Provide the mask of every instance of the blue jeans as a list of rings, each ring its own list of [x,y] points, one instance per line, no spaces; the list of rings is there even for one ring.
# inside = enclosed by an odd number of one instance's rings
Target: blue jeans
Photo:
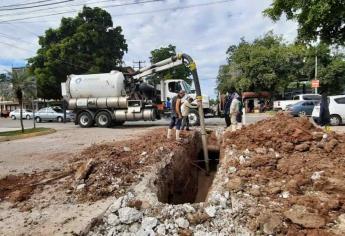
[[[175,127],[176,125],[176,130],[180,130],[181,128],[182,119],[177,117],[177,115],[173,115],[172,114],[171,119],[169,126],[169,129],[171,129]]]

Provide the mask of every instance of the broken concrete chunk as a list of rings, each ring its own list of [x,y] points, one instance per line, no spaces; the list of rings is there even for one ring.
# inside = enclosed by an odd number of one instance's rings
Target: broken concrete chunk
[[[216,211],[216,208],[214,206],[210,206],[206,208],[205,207],[205,211],[207,215],[213,218],[214,217],[215,217],[217,209]]]
[[[316,171],[318,172],[314,172],[311,177],[312,180],[315,181],[321,178],[321,174],[325,172],[323,171]]]
[[[123,146],[123,150],[126,152],[130,152],[132,150],[130,148],[125,146],[124,148]]]
[[[142,220],[141,228],[142,227],[144,229],[152,229],[157,225],[158,221],[156,218],[152,217],[144,217]]]
[[[231,166],[230,168],[229,166],[228,173],[232,174],[236,172],[237,170],[237,168],[233,166]]]
[[[107,223],[112,226],[115,226],[119,224],[120,222],[119,218],[118,216],[114,214],[110,214],[107,219]]]
[[[293,223],[301,225],[305,227],[306,228],[318,228],[323,227],[326,223],[325,219],[323,217],[316,213],[311,213],[305,206],[299,205],[293,205],[292,208],[285,212],[284,211],[284,216],[292,221]]]
[[[125,207],[118,210],[119,218],[121,222],[126,224],[130,224],[134,222],[139,220],[142,216],[142,213],[139,211],[133,208],[127,207]]]
[[[86,185],[84,184],[79,184],[78,186],[77,184],[76,190],[78,191],[84,189]]]
[[[160,224],[162,225],[158,225],[156,231],[159,235],[166,235],[166,228],[164,224]]]
[[[181,217],[179,219],[178,217],[175,221],[175,222],[180,228],[184,228],[184,229],[189,227],[189,223],[188,220],[185,219]]]

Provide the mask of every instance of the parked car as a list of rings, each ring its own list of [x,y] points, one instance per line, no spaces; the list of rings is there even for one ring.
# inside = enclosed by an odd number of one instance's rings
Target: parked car
[[[33,114],[32,110],[23,109],[22,112],[22,116],[24,119],[28,119],[28,120],[32,118],[33,118]],[[17,109],[9,113],[9,117],[13,120],[18,119],[20,119],[20,109]]]
[[[311,116],[312,113],[315,105],[319,104],[320,101],[316,100],[312,100],[308,101],[301,101],[295,104],[287,106],[287,112],[294,116]]]
[[[36,111],[35,116],[36,122],[47,121],[52,121],[63,122],[64,120],[64,114],[62,109],[54,107],[55,108],[49,107],[48,107],[40,109],[37,113]],[[66,121],[71,121],[73,117],[68,113],[66,111]]]
[[[330,120],[330,124],[332,125],[336,125],[345,124],[345,95],[339,95],[335,96],[329,96],[328,98],[329,104]],[[313,110],[312,115],[312,119],[313,117],[314,121],[318,122],[319,118],[320,110],[320,105],[316,105]]]
[[[317,94],[301,94],[299,95],[295,95],[292,100],[284,100],[274,101],[273,105],[273,109],[276,110],[281,110],[285,111],[288,105],[293,105],[301,101],[320,100],[321,100],[321,95]]]

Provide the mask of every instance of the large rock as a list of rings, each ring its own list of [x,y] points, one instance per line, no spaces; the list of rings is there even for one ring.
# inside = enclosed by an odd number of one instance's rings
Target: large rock
[[[323,217],[316,213],[311,213],[305,206],[297,205],[293,205],[292,208],[285,212],[284,211],[284,216],[292,221],[293,223],[301,225],[305,227],[306,228],[318,228],[323,227],[326,223],[325,219]]]
[[[125,207],[118,210],[119,218],[121,222],[122,223],[126,224],[130,224],[134,222],[139,220],[142,216],[142,213],[139,211],[133,208],[127,207]]]
[[[188,220],[185,219],[181,217],[179,219],[178,217],[175,221],[175,222],[180,228],[184,228],[184,229],[189,227],[189,223]]]
[[[158,221],[156,218],[152,217],[145,217],[142,219],[142,223],[141,227],[144,229],[149,230],[147,229],[152,229],[157,225]]]

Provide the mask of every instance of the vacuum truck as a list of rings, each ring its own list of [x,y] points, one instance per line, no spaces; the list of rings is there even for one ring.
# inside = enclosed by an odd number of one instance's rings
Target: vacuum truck
[[[197,97],[195,91],[193,94],[189,84],[182,80],[161,80],[159,84],[149,84],[150,77],[158,72],[178,66],[186,62],[182,56],[177,55],[167,59],[136,71],[132,70],[112,71],[110,73],[77,75],[69,75],[65,83],[61,83],[62,94],[70,109],[76,114],[75,123],[82,127],[90,127],[95,124],[99,127],[108,127],[112,125],[121,125],[127,121],[153,121],[169,114],[169,109],[165,106],[167,99],[174,97],[181,90],[185,90],[187,95],[194,98],[198,98],[202,105],[203,113],[208,113],[210,106],[208,97]],[[200,112],[196,109],[191,111],[189,118],[191,126],[200,124]],[[194,62],[186,66],[195,66]]]

